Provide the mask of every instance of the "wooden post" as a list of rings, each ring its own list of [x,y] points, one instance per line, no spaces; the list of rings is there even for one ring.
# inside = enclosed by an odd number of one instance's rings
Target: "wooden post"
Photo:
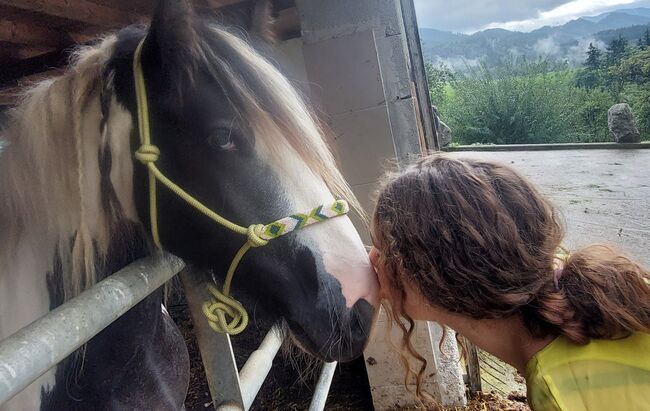
[[[477,347],[464,337],[461,336],[460,339],[464,348],[466,357],[466,365],[468,376],[468,383],[471,394],[482,391],[480,369],[480,365]]]

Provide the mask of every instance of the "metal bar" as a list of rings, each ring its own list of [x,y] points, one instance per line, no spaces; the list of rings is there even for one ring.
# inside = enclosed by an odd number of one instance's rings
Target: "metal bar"
[[[429,149],[439,150],[440,148],[436,129],[433,123],[433,114],[425,68],[418,29],[415,9],[413,0],[401,0],[400,2],[411,67],[411,78],[415,85],[417,101],[426,142]]]
[[[0,342],[0,405],[10,399],[40,376],[65,358],[151,293],[160,287],[182,269],[184,263],[178,258],[168,254],[159,254],[135,262],[114,274],[27,326]]]
[[[202,305],[204,301],[208,301],[211,297],[206,286],[206,279],[210,278],[209,273],[187,269],[180,274],[181,280],[191,313],[195,332],[211,396],[214,406],[220,408],[228,405],[234,409],[243,410],[243,401],[241,392],[239,375],[232,348],[230,337],[225,334],[218,333],[211,329],[202,311]]]
[[[272,366],[273,361],[283,342],[281,331],[274,326],[267,334],[257,350],[252,353],[242,368],[239,374],[240,378],[241,393],[245,410],[249,410]]]
[[[323,367],[317,383],[315,391],[310,404],[309,411],[320,411],[324,410],[328,396],[332,380],[337,366],[337,362],[332,362],[330,363],[325,363]]]

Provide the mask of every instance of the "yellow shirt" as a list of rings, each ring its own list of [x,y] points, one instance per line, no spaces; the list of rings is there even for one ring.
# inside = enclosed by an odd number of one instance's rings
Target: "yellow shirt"
[[[637,332],[627,338],[616,340],[593,340],[588,344],[583,346],[572,343],[564,337],[559,337],[538,353],[527,364],[526,374],[528,402],[534,411],[560,410],[565,411],[629,411],[650,410],[650,334]]]

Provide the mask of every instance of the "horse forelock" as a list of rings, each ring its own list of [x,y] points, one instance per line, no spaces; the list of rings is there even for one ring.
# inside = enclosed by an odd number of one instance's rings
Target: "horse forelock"
[[[106,157],[120,157],[128,143],[132,121],[127,111],[116,104],[114,98],[107,98],[111,113],[109,117],[102,97],[111,87],[110,77],[103,72],[112,54],[116,41],[115,36],[109,36],[95,46],[78,48],[73,54],[70,67],[63,75],[37,84],[26,91],[18,105],[12,110],[2,136],[6,146],[0,158],[0,233],[0,277],[11,274],[11,263],[20,244],[36,240],[50,244],[50,255],[38,256],[52,262],[58,259],[62,266],[65,300],[96,282],[96,264],[104,255],[108,247],[111,222],[115,220],[115,213],[105,206],[107,184],[102,184],[103,172],[110,173],[111,186],[128,217],[134,217],[130,188],[133,180],[123,177],[132,169],[120,162],[121,171],[104,170]]]

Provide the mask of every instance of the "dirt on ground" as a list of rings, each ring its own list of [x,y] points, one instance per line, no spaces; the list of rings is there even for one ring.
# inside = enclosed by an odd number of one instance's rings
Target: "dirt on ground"
[[[290,355],[290,350],[284,350],[285,354],[279,353],[274,362],[273,367],[250,410],[303,410],[308,409],[320,370],[321,363],[308,362],[301,358]],[[353,410],[373,410],[372,401],[363,358],[350,363],[339,364],[332,383],[326,409],[334,411]],[[174,304],[167,308],[184,336],[190,356],[191,370],[190,385],[185,404],[187,411],[211,410],[213,409],[202,362],[193,330],[193,326],[189,310],[185,304]],[[233,348],[238,367],[241,368],[252,351],[256,350],[272,323],[258,317],[254,325],[250,325],[245,332],[233,339]]]
[[[526,397],[516,393],[510,395],[506,398],[494,393],[477,393],[470,401],[466,407],[449,409],[456,411],[527,411],[531,411],[527,403]]]

